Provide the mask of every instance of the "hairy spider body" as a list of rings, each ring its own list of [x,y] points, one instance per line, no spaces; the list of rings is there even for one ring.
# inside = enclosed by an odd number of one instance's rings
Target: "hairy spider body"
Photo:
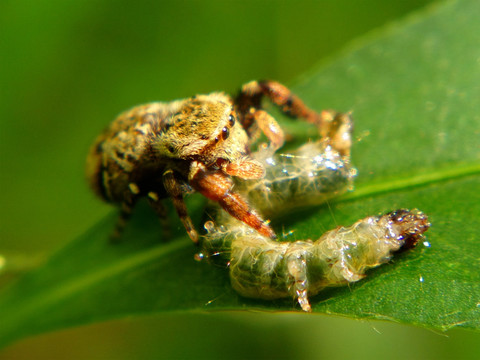
[[[190,237],[194,242],[198,242],[198,234],[188,214],[183,198],[184,193],[196,191],[216,202],[231,215],[268,238],[275,238],[275,234],[268,224],[248,204],[240,194],[235,191],[232,176],[244,179],[260,179],[266,173],[262,164],[250,157],[250,146],[262,131],[269,138],[271,149],[278,149],[284,143],[284,134],[277,122],[268,113],[261,109],[261,99],[266,96],[284,112],[294,117],[300,117],[318,126],[321,133],[327,133],[336,124],[328,112],[317,113],[309,109],[283,85],[270,81],[253,81],[243,86],[239,96],[235,100],[226,94],[217,92],[167,103],[157,102],[138,106],[121,114],[97,139],[91,149],[87,161],[87,178],[94,192],[105,200],[119,205],[122,211],[113,236],[119,236],[137,200],[145,195],[161,218],[166,216],[161,200],[168,197],[172,198],[174,206]]]

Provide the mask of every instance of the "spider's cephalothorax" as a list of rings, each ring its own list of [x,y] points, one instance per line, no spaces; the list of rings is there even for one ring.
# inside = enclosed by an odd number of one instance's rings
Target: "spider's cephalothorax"
[[[121,205],[121,214],[115,234],[119,235],[137,200],[145,195],[160,216],[165,218],[165,211],[161,200],[171,196],[175,208],[191,239],[197,243],[198,235],[188,214],[183,198],[185,192],[197,191],[206,197],[216,202],[231,215],[267,237],[274,238],[275,234],[268,224],[251,208],[240,194],[234,191],[232,176],[244,179],[257,179],[264,176],[264,167],[250,156],[250,145],[262,131],[270,141],[270,146],[276,149],[283,145],[284,137],[283,132],[273,117],[261,109],[261,98],[267,96],[284,112],[294,117],[300,117],[318,126],[322,133],[328,134],[330,128],[338,127],[333,112],[317,113],[309,109],[283,85],[270,81],[253,81],[243,86],[239,96],[234,100],[223,93],[213,93],[167,103],[158,102],[138,106],[120,115],[96,141],[91,150],[87,160],[87,175],[90,185],[101,198]],[[349,148],[350,139],[338,139],[338,148]]]

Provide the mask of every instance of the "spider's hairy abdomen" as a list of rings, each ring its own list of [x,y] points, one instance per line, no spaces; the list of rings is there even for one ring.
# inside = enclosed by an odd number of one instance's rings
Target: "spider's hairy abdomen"
[[[149,169],[156,166],[160,172],[163,168],[162,161],[154,165],[158,156],[152,152],[149,140],[153,134],[160,133],[165,126],[169,116],[181,106],[181,102],[166,103],[156,102],[135,107],[119,115],[97,139],[91,148],[87,160],[87,178],[90,185],[97,195],[110,202],[121,202],[130,182],[140,180],[149,173]]]

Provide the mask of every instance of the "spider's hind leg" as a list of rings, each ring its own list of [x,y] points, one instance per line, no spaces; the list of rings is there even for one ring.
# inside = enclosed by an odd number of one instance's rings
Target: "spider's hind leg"
[[[154,191],[151,191],[147,193],[149,203],[158,216],[160,222],[162,227],[163,233],[163,238],[167,239],[171,237],[171,229],[167,210],[162,201],[159,197],[158,193]]]
[[[116,223],[114,229],[109,238],[110,242],[114,243],[118,243],[120,240],[126,226],[131,217],[132,211],[136,201],[137,200],[132,198],[127,201],[122,202],[119,215]]]

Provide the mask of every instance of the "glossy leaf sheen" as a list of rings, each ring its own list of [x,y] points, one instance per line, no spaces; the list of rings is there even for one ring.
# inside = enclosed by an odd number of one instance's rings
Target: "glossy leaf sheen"
[[[478,104],[480,97],[480,48],[478,44],[480,2],[460,1],[434,8],[361,44],[328,66],[311,72],[294,89],[313,109],[330,108],[354,111],[356,136],[363,139],[354,145],[353,160],[359,172],[355,191],[330,204],[294,214],[286,221],[274,223],[277,229],[296,229],[295,238],[318,238],[323,232],[340,224],[348,225],[365,216],[400,208],[418,208],[429,215],[432,225],[427,234],[431,248],[421,244],[414,250],[401,254],[390,263],[370,272],[367,278],[349,287],[329,289],[312,299],[314,312],[345,315],[357,318],[387,319],[439,329],[446,329],[457,326],[473,329],[480,328],[480,250],[478,234],[480,207],[480,119]],[[116,219],[113,214],[53,256],[50,261],[2,292],[0,299],[0,343],[4,344],[25,336],[66,327],[135,315],[177,311],[202,312],[217,310],[261,309],[269,311],[299,310],[293,300],[268,302],[241,298],[229,287],[228,270],[192,260],[196,249],[180,228],[169,242],[159,242],[162,233],[154,214],[147,206],[140,204],[121,244],[111,245],[106,240]],[[302,124],[289,123],[286,127],[303,142],[313,133]],[[197,197],[190,205],[191,212],[196,214],[196,224],[201,224],[202,200]]]

